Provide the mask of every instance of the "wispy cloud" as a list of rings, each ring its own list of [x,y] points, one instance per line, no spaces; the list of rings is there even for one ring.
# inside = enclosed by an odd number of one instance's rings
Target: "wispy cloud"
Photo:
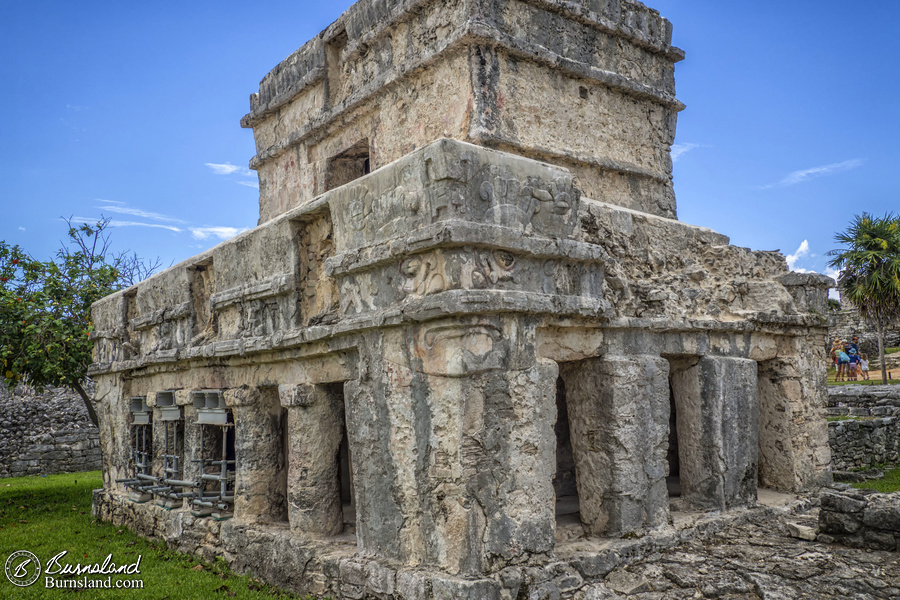
[[[97,199],[103,205],[95,207],[105,212],[109,212],[136,217],[142,220],[121,220],[113,219],[107,224],[111,227],[143,227],[161,229],[177,233],[189,232],[194,240],[207,241],[211,239],[225,240],[247,230],[247,228],[230,227],[226,226],[202,227],[191,226],[188,222],[175,217],[131,207],[122,202],[102,199]],[[72,217],[72,223],[96,223],[100,221],[100,217]],[[204,247],[201,244],[189,247]]]
[[[235,181],[237,184],[255,189],[259,189],[259,185],[254,172],[247,168],[238,166],[227,162],[225,163],[205,163],[206,166],[212,170],[214,174],[225,176],[235,175],[239,177],[251,177],[254,179],[248,180]]]
[[[803,240],[795,252],[786,256],[785,258],[789,268],[793,271],[804,272],[809,272],[804,269],[795,268],[796,263],[799,259],[809,254],[809,245],[808,240]]]
[[[158,221],[176,223],[186,223],[183,220],[152,212],[145,211],[140,209],[123,206],[107,205],[103,206],[96,206],[101,210],[113,212],[137,217],[150,219]]]
[[[169,230],[175,232],[182,232],[183,229],[174,226],[155,223],[149,223],[133,221],[110,220],[107,226],[114,227],[133,227],[131,226],[142,227],[159,228]],[[97,223],[99,219],[95,218],[79,217],[72,217],[72,223],[85,223],[92,224]]]
[[[189,228],[192,235],[195,239],[201,240],[205,240],[211,237],[216,237],[222,240],[228,239],[247,230],[247,228],[221,227],[213,227],[197,228],[193,227]]]
[[[674,144],[671,148],[671,157],[673,162],[676,162],[683,156],[687,153],[695,149],[703,147],[703,144],[693,143],[685,143],[681,144]]]
[[[787,187],[808,181],[820,177],[832,175],[858,168],[864,164],[864,159],[852,159],[846,161],[792,172],[787,175],[779,182],[762,186],[761,189],[770,189],[780,187]]]
[[[100,198],[95,198],[95,201],[98,202],[106,204],[110,204],[121,205],[123,206],[127,204],[126,203],[121,201],[111,200]]]
[[[20,231],[26,231],[26,228],[22,226],[19,226],[18,229]]]
[[[236,173],[238,173],[244,176],[249,176],[253,174],[249,169],[226,162],[227,163],[205,163],[205,165],[211,169],[216,175],[230,175]]]

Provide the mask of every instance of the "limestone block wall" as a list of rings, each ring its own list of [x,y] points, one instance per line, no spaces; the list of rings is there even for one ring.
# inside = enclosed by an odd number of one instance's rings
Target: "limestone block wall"
[[[844,386],[829,386],[828,391],[828,416],[869,416],[880,417],[900,414],[900,385],[880,385],[876,386],[860,385],[846,385]]]
[[[41,394],[26,388],[19,387],[12,392],[0,387],[0,477],[7,477],[88,471],[101,469],[100,441],[98,429],[90,421],[82,400],[75,392],[62,388],[52,388]]]
[[[860,468],[867,468],[877,464],[894,463],[900,460],[900,389],[896,386],[837,386],[829,388],[828,398],[829,402],[828,413],[830,417],[843,419],[828,422],[828,432],[834,469],[849,470]]]
[[[817,540],[828,542],[836,542],[853,547],[900,552],[900,493],[882,494],[864,490],[836,492],[830,490],[822,493],[819,520],[820,533]]]
[[[833,469],[848,470],[871,467],[878,464],[895,463],[900,459],[900,416],[877,418],[852,418],[828,423],[829,444],[831,448]]]

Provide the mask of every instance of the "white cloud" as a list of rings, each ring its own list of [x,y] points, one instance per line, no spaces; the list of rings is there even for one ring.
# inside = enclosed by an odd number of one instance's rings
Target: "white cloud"
[[[221,227],[215,227],[197,228],[191,227],[190,230],[194,238],[200,240],[204,240],[210,237],[216,237],[222,240],[228,239],[247,230],[247,228]]]
[[[205,165],[211,169],[216,175],[230,175],[236,173],[245,176],[251,176],[252,172],[249,169],[226,162],[227,163],[205,163]]]
[[[242,168],[241,167],[228,163],[217,164],[215,163],[205,163],[205,165],[211,169],[215,173],[219,175],[229,175],[238,171]]]
[[[95,201],[100,202],[106,204],[124,205],[127,203],[120,201],[110,200],[99,198],[95,198]]]
[[[238,184],[241,185],[252,188],[259,189],[259,185],[258,182],[252,181],[239,181]]]
[[[20,231],[26,231],[26,228],[22,226],[19,226],[18,229]]]
[[[697,143],[686,143],[682,144],[674,144],[671,148],[671,157],[673,162],[677,162],[682,156],[691,151],[698,148],[702,147],[702,145]]]
[[[786,187],[802,183],[815,178],[832,175],[854,169],[863,165],[864,159],[852,159],[840,163],[836,163],[792,172],[787,175],[779,182],[762,186],[761,189],[770,189],[778,187]]]
[[[186,223],[182,220],[157,213],[145,211],[139,209],[122,206],[116,206],[108,205],[95,207],[103,210],[144,218],[165,222],[178,223]]]
[[[130,221],[110,220],[107,226],[114,227],[127,227],[134,226],[166,229],[175,232],[182,232],[180,228],[168,225],[153,223],[149,223]],[[81,223],[94,224],[98,222],[99,218],[73,217],[72,220],[73,223]]]
[[[803,269],[795,268],[796,262],[801,258],[809,254],[809,245],[808,240],[803,240],[803,241],[795,252],[785,257],[789,268],[793,271],[804,273],[809,272]]]

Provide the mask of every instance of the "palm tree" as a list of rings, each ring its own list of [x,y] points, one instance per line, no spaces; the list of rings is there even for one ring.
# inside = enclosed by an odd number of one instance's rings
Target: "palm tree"
[[[878,336],[879,355],[883,382],[887,381],[884,351],[884,332],[886,327],[900,318],[900,218],[889,212],[880,218],[865,213],[856,216],[849,227],[845,231],[835,235],[835,240],[845,246],[827,253],[835,258],[829,262],[829,266],[841,270],[837,283],[843,297],[858,309],[860,316],[868,323],[875,326]]]

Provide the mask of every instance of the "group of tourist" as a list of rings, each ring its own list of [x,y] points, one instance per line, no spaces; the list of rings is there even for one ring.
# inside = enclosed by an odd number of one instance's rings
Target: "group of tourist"
[[[835,381],[841,381],[858,380],[860,375],[864,380],[868,380],[869,363],[867,355],[860,353],[858,346],[858,337],[854,336],[850,342],[839,339],[835,339],[830,350],[830,357],[835,367],[836,373]]]

